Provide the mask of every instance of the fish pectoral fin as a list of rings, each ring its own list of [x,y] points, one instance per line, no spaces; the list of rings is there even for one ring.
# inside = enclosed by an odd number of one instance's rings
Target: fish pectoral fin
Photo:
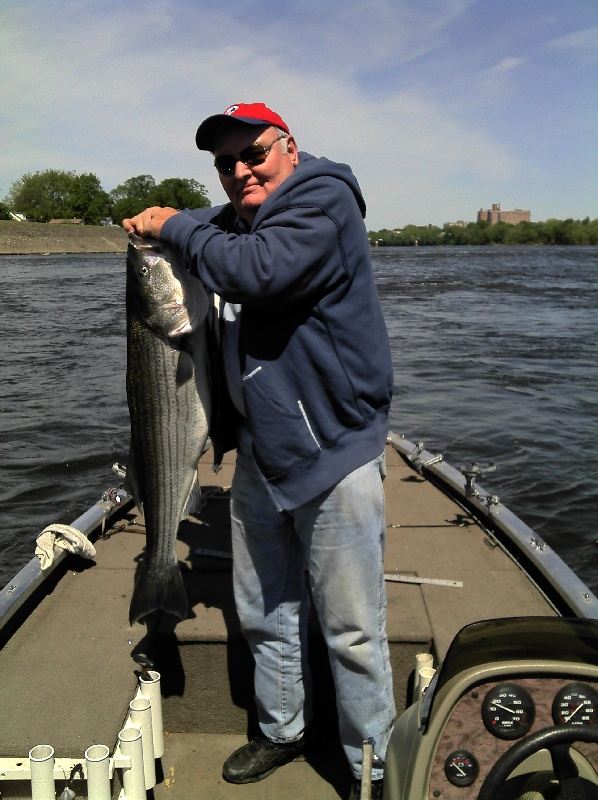
[[[182,348],[179,352],[176,374],[176,385],[181,386],[194,378],[194,364],[192,356]]]
[[[193,514],[199,514],[203,508],[206,502],[206,498],[202,495],[201,486],[196,474],[184,507],[183,517]]]
[[[175,564],[164,569],[156,570],[141,568],[135,582],[129,613],[130,624],[141,621],[152,612],[161,611],[171,614],[181,619],[185,619],[188,614],[188,603],[184,585],[179,565]]]

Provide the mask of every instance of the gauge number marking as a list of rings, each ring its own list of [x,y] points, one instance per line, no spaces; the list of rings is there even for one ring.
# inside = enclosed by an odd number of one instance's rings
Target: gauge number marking
[[[598,724],[598,693],[588,685],[581,683],[571,683],[559,690],[554,699],[552,709],[553,720],[557,725],[578,726]]]
[[[525,688],[514,683],[503,683],[491,688],[487,693],[482,704],[482,717],[487,730],[499,739],[516,739],[525,735],[531,729],[535,716],[535,707],[532,697]]]

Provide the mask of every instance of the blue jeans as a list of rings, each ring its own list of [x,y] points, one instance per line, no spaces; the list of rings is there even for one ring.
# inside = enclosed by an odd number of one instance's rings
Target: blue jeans
[[[385,522],[382,482],[385,474],[384,454],[353,472],[333,488],[292,512],[278,511],[252,457],[246,442],[239,450],[231,494],[234,593],[241,626],[255,660],[255,693],[260,726],[266,738],[280,743],[298,740],[311,718],[311,681],[307,664],[307,623],[310,607],[304,572],[308,570],[311,592],[329,654],[335,686],[341,740],[354,776],[360,777],[363,740],[373,736],[375,753],[383,761],[395,714],[390,663],[386,631],[386,594],[383,573]],[[374,766],[373,779],[382,778],[382,770]]]

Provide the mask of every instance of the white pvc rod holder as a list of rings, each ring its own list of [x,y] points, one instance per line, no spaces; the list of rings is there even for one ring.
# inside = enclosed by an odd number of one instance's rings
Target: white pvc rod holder
[[[30,750],[29,755],[31,775],[31,780],[32,800],[55,800],[55,783],[53,774],[54,770],[54,748],[49,745],[38,745]]]
[[[429,653],[421,653],[416,655],[415,674],[413,686],[413,703],[421,698],[421,692],[419,688],[420,676],[420,670],[426,668],[433,668],[433,656]]]
[[[154,755],[155,758],[161,758],[164,753],[163,720],[162,709],[160,674],[152,670],[148,670],[147,675],[141,675],[139,679],[139,686],[142,695],[149,698],[151,703],[152,731],[153,733]]]
[[[130,760],[130,765],[122,768],[123,789],[126,800],[146,800],[146,793],[143,760],[142,731],[137,727],[125,727],[118,735],[121,754]]]
[[[105,745],[94,745],[85,750],[85,755],[87,771],[88,800],[111,800],[111,791],[109,771],[110,770],[109,755],[109,748]]]
[[[129,703],[131,724],[140,728],[142,736],[143,759],[143,763],[145,779],[145,788],[148,790],[153,788],[156,783],[155,763],[153,737],[151,710],[151,702],[147,697],[139,696]]]
[[[418,693],[418,700],[422,698],[426,691],[435,673],[434,669],[430,667],[424,667],[419,670]]]

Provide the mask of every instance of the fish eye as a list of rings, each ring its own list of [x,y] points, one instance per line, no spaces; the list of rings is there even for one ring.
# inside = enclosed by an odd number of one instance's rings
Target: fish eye
[[[149,273],[149,269],[147,266],[143,265],[139,268],[138,272],[138,276],[140,277],[144,277],[148,275]]]

